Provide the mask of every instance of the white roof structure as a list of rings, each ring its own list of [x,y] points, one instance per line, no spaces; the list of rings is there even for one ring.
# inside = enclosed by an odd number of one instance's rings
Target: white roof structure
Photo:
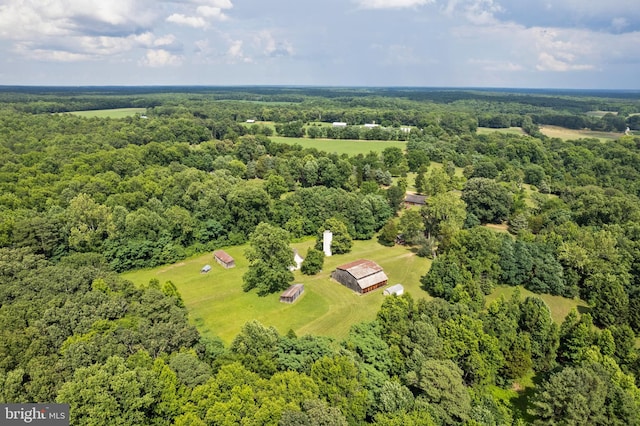
[[[347,125],[347,123],[345,122],[333,122],[332,125],[334,127],[346,127]]]
[[[295,265],[292,265],[288,268],[292,271],[301,269],[302,262],[305,260],[300,255],[296,249],[293,250],[294,255],[294,259]]]
[[[399,296],[403,294],[404,292],[404,287],[400,284],[396,284],[394,285],[389,287],[384,290],[383,295],[395,295]]]

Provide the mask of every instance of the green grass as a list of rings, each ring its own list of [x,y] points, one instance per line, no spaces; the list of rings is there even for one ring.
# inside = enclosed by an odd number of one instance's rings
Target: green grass
[[[138,285],[146,283],[153,278],[159,279],[161,283],[171,280],[177,287],[185,302],[191,320],[203,335],[218,336],[227,344],[236,336],[245,322],[255,319],[267,326],[274,326],[282,335],[292,328],[298,335],[310,334],[327,336],[339,339],[344,338],[353,324],[374,319],[384,299],[383,288],[361,296],[330,279],[330,273],[339,265],[361,258],[372,259],[383,267],[391,285],[401,282],[416,299],[430,297],[420,287],[419,279],[430,267],[430,260],[418,257],[407,248],[400,246],[387,248],[371,240],[354,242],[352,253],[325,258],[324,271],[315,276],[305,276],[296,270],[294,283],[302,283],[306,286],[303,295],[293,304],[279,303],[279,293],[259,298],[254,291],[246,293],[242,291],[242,276],[247,269],[248,263],[244,256],[246,245],[225,249],[236,261],[236,268],[225,270],[213,260],[211,253],[195,256],[177,264],[127,273],[122,276]],[[307,240],[290,245],[304,256],[314,240]],[[207,263],[212,265],[212,271],[202,275],[199,270]]]
[[[603,142],[617,139],[623,135],[622,133],[606,132],[601,132],[586,130],[579,130],[569,129],[557,126],[541,126],[540,131],[545,135],[549,137],[562,139],[565,140],[575,140],[585,138],[596,138]]]
[[[593,111],[589,111],[585,113],[586,115],[591,116],[597,117],[601,118],[607,114],[619,115],[617,111],[604,111],[597,110]]]
[[[250,127],[254,125],[254,124],[261,125],[265,127],[271,128],[274,132],[275,134],[275,123],[271,121],[256,121],[253,123],[247,123],[246,121],[241,123],[240,124],[246,127]]]
[[[490,134],[495,132],[502,133],[521,135],[525,135],[526,133],[520,127],[498,128],[494,128],[478,127],[477,129],[477,133],[480,134]]]
[[[539,297],[545,302],[551,311],[551,315],[554,321],[559,324],[563,322],[568,313],[574,308],[584,311],[588,310],[587,303],[579,299],[569,299],[564,297],[545,294],[536,294],[520,286],[516,287],[502,286],[498,286],[490,295],[486,296],[487,305],[501,296],[506,298],[510,298],[514,292],[516,288],[519,288],[522,299],[523,299],[529,296]]]
[[[298,144],[306,148],[313,148],[330,153],[354,155],[361,154],[365,154],[372,151],[381,153],[386,147],[399,147],[404,151],[407,143],[403,141],[379,141],[357,140],[312,139],[308,138],[290,138],[286,137],[272,136],[271,140],[278,143],[294,144]]]
[[[146,108],[120,108],[118,109],[89,110],[85,111],[73,111],[68,113],[70,114],[90,118],[94,117],[103,118],[122,118],[136,115],[137,114],[143,114],[146,112]]]

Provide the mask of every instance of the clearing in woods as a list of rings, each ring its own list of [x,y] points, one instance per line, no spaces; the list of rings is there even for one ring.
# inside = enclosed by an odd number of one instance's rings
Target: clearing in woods
[[[246,322],[256,319],[266,326],[274,326],[282,335],[291,329],[299,335],[311,334],[322,335],[340,339],[346,336],[351,326],[357,323],[374,319],[384,299],[382,288],[365,295],[359,295],[331,279],[330,274],[337,266],[362,258],[373,260],[383,268],[389,279],[388,285],[401,283],[414,298],[429,298],[428,294],[420,288],[420,277],[428,271],[432,261],[417,256],[404,246],[384,247],[374,239],[367,241],[355,241],[351,253],[326,257],[323,271],[314,276],[306,276],[295,270],[294,283],[302,283],[305,287],[304,292],[294,304],[279,303],[280,292],[261,298],[253,291],[246,293],[242,290],[242,277],[249,265],[244,255],[247,245],[224,248],[236,261],[236,268],[225,269],[215,262],[211,253],[195,256],[170,267],[166,265],[155,268],[124,273],[123,277],[140,286],[155,277],[162,283],[172,280],[182,296],[192,321],[203,335],[218,336],[226,343],[230,343]],[[304,257],[316,240],[308,239],[302,242],[290,244]],[[209,273],[200,273],[201,268],[208,263],[213,267]]]
[[[117,109],[87,110],[83,111],[73,111],[68,113],[70,114],[90,118],[94,117],[101,118],[122,118],[132,116],[139,114],[144,115],[146,112],[146,108],[119,108]]]

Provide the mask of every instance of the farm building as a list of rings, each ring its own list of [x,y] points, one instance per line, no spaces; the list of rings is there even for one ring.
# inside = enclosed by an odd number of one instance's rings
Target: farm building
[[[233,258],[227,253],[223,250],[216,250],[213,254],[216,261],[221,265],[226,268],[231,268],[235,267],[235,262]]]
[[[333,122],[332,125],[334,127],[346,127],[347,125],[347,123],[345,122]]]
[[[332,273],[332,278],[356,292],[361,294],[369,292],[387,284],[388,278],[380,266],[376,263],[369,260],[362,259],[340,266]]]
[[[426,196],[422,195],[412,194],[407,194],[405,197],[404,202],[405,206],[415,206],[413,205],[421,206],[425,205]]]
[[[294,265],[292,265],[288,268],[292,271],[299,270],[301,267],[302,263],[304,260],[304,258],[302,258],[296,248],[293,250],[294,258]]]
[[[209,264],[205,265],[201,270],[201,273],[207,273],[211,270],[211,266]]]
[[[404,287],[400,284],[396,284],[394,285],[389,287],[384,290],[383,295],[387,296],[388,295],[394,295],[401,296],[404,292]]]
[[[303,293],[304,289],[304,284],[296,284],[292,285],[280,295],[280,302],[287,303],[292,303]]]

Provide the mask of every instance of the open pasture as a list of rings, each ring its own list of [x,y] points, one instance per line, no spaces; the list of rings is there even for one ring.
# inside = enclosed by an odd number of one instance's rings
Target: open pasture
[[[83,111],[73,111],[68,113],[70,114],[90,118],[94,117],[101,118],[123,118],[136,115],[137,114],[146,114],[146,108],[119,108],[117,109],[89,110]]]
[[[270,140],[279,143],[294,144],[298,144],[305,148],[314,148],[329,153],[346,154],[350,155],[365,154],[371,151],[381,153],[386,147],[398,147],[404,151],[406,147],[406,142],[402,141],[380,141],[358,140],[313,139],[307,138],[293,138],[274,136]]]
[[[428,294],[420,288],[419,278],[426,273],[432,261],[418,257],[405,246],[385,247],[374,241],[355,241],[351,253],[326,257],[323,271],[314,276],[306,276],[295,270],[295,283],[304,283],[305,291],[293,305],[279,302],[279,293],[260,298],[255,291],[245,293],[242,289],[242,277],[249,266],[244,254],[247,245],[224,248],[235,259],[237,267],[227,270],[215,262],[211,253],[195,256],[175,264],[126,273],[122,276],[140,286],[154,277],[162,283],[170,280],[176,285],[185,302],[191,320],[203,335],[218,336],[226,343],[230,343],[246,322],[255,319],[267,326],[274,326],[282,335],[291,329],[299,335],[311,334],[322,335],[340,339],[345,337],[353,324],[374,319],[384,299],[383,288],[364,295],[359,295],[331,279],[330,274],[337,266],[362,258],[373,260],[381,266],[389,278],[389,286],[400,282],[414,298],[429,298]],[[308,249],[316,240],[308,239],[302,242],[290,244],[304,257]],[[209,273],[200,273],[201,268],[208,263],[213,267]]]
[[[476,132],[479,134],[491,134],[495,132],[519,135],[526,135],[526,133],[519,127],[500,128],[496,128],[478,127]]]
[[[584,312],[589,309],[587,303],[579,299],[571,299],[560,296],[555,296],[547,294],[536,294],[520,286],[516,287],[504,286],[498,286],[490,295],[486,296],[486,301],[487,305],[502,296],[508,299],[512,296],[516,289],[519,289],[522,300],[529,296],[539,297],[546,303],[550,310],[552,318],[557,324],[561,324],[570,311],[574,308],[578,308],[579,312]]]
[[[622,133],[608,132],[600,132],[588,130],[577,130],[565,128],[557,126],[541,126],[540,131],[545,135],[549,137],[562,139],[565,140],[575,140],[585,138],[596,138],[603,142],[614,140],[622,136]]]

